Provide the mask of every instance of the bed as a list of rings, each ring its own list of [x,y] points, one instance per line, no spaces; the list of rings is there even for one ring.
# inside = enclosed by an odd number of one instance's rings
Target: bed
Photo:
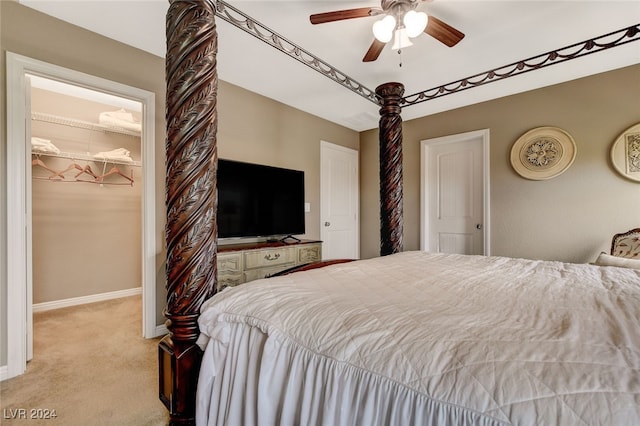
[[[428,253],[410,251],[374,259],[355,261],[253,282],[225,290],[209,300],[201,307],[199,344],[205,350],[198,383],[197,425],[363,425],[462,424],[485,425],[579,424],[620,425],[640,424],[640,270],[509,258]]]
[[[400,83],[387,83],[375,89],[380,101],[380,176],[381,258],[336,264],[257,281],[215,294],[217,270],[216,176],[217,166],[217,39],[214,1],[171,0],[167,18],[167,130],[166,151],[167,335],[159,344],[159,397],[170,411],[171,425],[200,424],[246,425],[435,424],[640,424],[640,276],[637,269],[501,258],[434,254],[402,251],[402,124],[400,104],[404,88]]]

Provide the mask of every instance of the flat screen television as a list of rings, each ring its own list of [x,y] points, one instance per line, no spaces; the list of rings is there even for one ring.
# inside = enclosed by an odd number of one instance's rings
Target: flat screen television
[[[217,218],[218,238],[248,238],[248,237],[273,239],[305,233],[304,190],[304,172],[295,170],[223,159],[219,159],[217,179],[218,199]]]

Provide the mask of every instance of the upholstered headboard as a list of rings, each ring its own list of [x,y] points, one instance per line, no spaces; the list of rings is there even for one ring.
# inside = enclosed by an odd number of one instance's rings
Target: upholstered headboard
[[[636,228],[626,232],[617,234],[612,238],[611,255],[621,257],[635,259],[640,259],[640,228]]]

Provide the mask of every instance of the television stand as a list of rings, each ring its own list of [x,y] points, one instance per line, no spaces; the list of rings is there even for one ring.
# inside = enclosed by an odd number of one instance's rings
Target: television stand
[[[322,257],[321,250],[322,242],[315,240],[302,240],[298,242],[284,242],[281,240],[273,242],[258,242],[218,245],[217,263],[218,269],[218,277],[217,290],[221,291],[225,287],[238,285],[246,282],[271,276],[276,273],[300,265],[320,261]]]

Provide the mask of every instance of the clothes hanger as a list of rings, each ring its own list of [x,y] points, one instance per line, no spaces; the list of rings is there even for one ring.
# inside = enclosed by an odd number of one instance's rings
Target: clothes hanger
[[[92,182],[96,180],[97,176],[91,169],[89,165],[83,166],[79,164],[72,158],[72,162],[67,168],[62,171],[59,171],[60,175],[63,175],[69,171],[75,169],[80,171],[75,175],[75,181],[86,182]],[[82,179],[78,179],[81,175],[86,173],[92,176],[93,180],[87,181]]]
[[[113,166],[109,171],[102,175],[98,177],[98,182],[103,183],[104,178],[111,175],[118,175],[124,178],[128,181],[129,181],[131,186],[133,186],[134,181],[133,176],[133,171],[131,171],[131,176],[128,176],[119,170],[117,166]]]
[[[80,172],[76,174],[75,179],[76,177],[76,181],[81,179],[77,179],[83,174],[87,174],[91,176],[92,176],[94,181],[98,179],[98,175],[97,175],[92,171],[91,167],[88,164],[83,167],[79,168]],[[82,181],[84,181],[84,180],[80,180]]]
[[[82,166],[76,163],[75,160],[72,159],[72,163],[65,169],[59,172],[60,174],[64,174],[69,171],[73,169],[81,170],[82,172]]]
[[[52,180],[64,180],[65,178],[62,173],[54,170],[48,167],[39,157],[40,156],[36,156],[36,158],[32,160],[32,165],[39,166],[52,173],[48,178]]]

